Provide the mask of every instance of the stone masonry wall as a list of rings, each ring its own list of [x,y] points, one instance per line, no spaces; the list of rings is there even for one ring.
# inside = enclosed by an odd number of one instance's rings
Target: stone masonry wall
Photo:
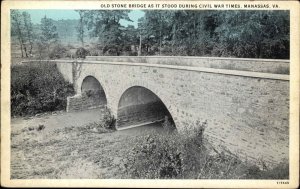
[[[107,98],[107,105],[112,111],[117,118],[118,104],[123,93],[129,88],[135,86],[141,86],[150,90],[158,96],[166,106],[172,116],[178,130],[180,131],[187,127],[194,126],[197,121],[204,122],[206,119],[208,124],[205,130],[205,136],[214,146],[227,148],[232,152],[250,160],[255,160],[259,159],[271,164],[280,162],[284,158],[288,159],[289,139],[289,80],[281,75],[275,74],[266,74],[254,75],[247,72],[240,72],[236,71],[220,73],[219,71],[215,72],[179,67],[150,66],[138,64],[119,64],[87,62],[82,65],[81,75],[77,81],[78,84],[82,83],[83,79],[88,76],[93,76],[101,83]],[[80,95],[80,89],[76,92]]]
[[[67,112],[77,111],[90,109],[97,108],[104,106],[106,104],[101,104],[100,98],[98,97],[88,97],[84,95],[76,95],[72,97],[68,97],[67,102]]]
[[[71,83],[73,83],[72,67],[72,64],[71,63],[65,64],[57,63],[59,64],[56,64],[58,69],[62,74],[65,80]]]

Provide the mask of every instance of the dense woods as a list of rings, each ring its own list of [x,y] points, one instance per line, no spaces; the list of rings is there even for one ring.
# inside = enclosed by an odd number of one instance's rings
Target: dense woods
[[[41,21],[40,25],[33,27],[28,13],[24,12],[14,11],[11,13],[12,21],[12,34],[19,42],[23,56],[26,57],[31,53],[33,44],[37,45],[39,50],[49,55],[54,47],[59,46],[59,42],[66,40],[66,38],[72,38],[73,43],[67,43],[77,48],[82,47],[89,51],[89,55],[134,55],[132,56],[143,55],[196,56],[232,57],[251,58],[264,58],[289,59],[289,38],[290,34],[289,15],[289,11],[274,11],[224,10],[220,11],[212,10],[204,10],[200,11],[190,10],[144,10],[145,14],[138,21],[138,26],[136,29],[133,25],[124,26],[119,22],[123,20],[131,21],[129,15],[130,10],[78,10],[79,20],[74,21],[66,20],[55,21],[45,16]],[[69,48],[63,46],[66,55]],[[35,35],[40,36],[32,39]],[[40,52],[40,57],[44,54]]]

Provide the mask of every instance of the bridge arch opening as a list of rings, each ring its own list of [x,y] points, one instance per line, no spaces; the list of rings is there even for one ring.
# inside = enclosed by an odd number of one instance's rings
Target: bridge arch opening
[[[170,125],[175,128],[175,124],[171,115],[167,108],[160,98],[154,93],[150,90],[144,87],[139,86],[135,86],[127,89],[122,95],[119,101],[117,113],[117,121],[116,125],[117,129],[121,129],[134,127],[147,125],[151,124],[157,125],[161,125],[166,122]]]
[[[95,77],[91,76],[88,76],[84,78],[81,86],[81,94],[84,99],[85,99],[85,103],[88,109],[89,108],[94,108],[103,107],[107,105],[107,100],[106,95],[102,86],[100,83]]]

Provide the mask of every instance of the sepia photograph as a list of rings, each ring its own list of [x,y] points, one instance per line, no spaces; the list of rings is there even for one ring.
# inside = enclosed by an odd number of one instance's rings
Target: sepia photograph
[[[299,146],[291,147],[299,137],[297,125],[291,115],[297,112],[291,102],[299,103],[299,96],[291,97],[292,85],[295,72],[291,66],[294,53],[292,47],[293,40],[292,31],[295,24],[291,8],[281,8],[272,4],[262,5],[238,4],[204,4],[195,0],[182,3],[159,4],[98,2],[98,7],[67,8],[42,6],[35,8],[12,6],[7,10],[7,35],[9,56],[7,85],[1,85],[1,92],[7,86],[8,97],[4,104],[1,94],[1,122],[5,116],[3,106],[7,109],[8,142],[1,146],[1,167],[4,161],[3,146],[6,145],[9,159],[4,159],[9,171],[4,173],[10,181],[36,180],[93,179],[125,181],[129,179],[136,181],[164,180],[169,181],[234,181],[272,181],[276,187],[288,187],[293,177],[298,184],[299,172],[296,176],[290,172],[298,169],[298,164],[293,165],[291,158],[299,158]],[[299,62],[294,62],[295,68],[299,68]],[[295,156],[291,155],[293,148]]]

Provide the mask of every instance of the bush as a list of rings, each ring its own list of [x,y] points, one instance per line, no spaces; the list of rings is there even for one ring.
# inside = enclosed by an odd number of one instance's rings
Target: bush
[[[173,120],[169,120],[171,119],[167,116],[165,116],[164,121],[162,125],[162,126],[164,129],[165,130],[168,132],[173,132],[176,128],[174,122],[173,124]]]
[[[289,179],[289,167],[288,163],[284,163],[282,162],[270,169],[266,168],[263,170],[259,169],[259,167],[255,165],[252,165],[247,168],[245,178],[248,179],[285,179]]]
[[[88,124],[83,127],[78,127],[79,130],[81,130],[81,132],[92,132],[90,131],[101,134],[102,133],[107,133],[113,131],[108,129],[107,129],[104,127],[102,126],[104,125],[103,122],[92,122],[94,123],[90,123]]]
[[[225,149],[221,152],[219,152],[211,146],[209,144],[203,137],[204,131],[207,124],[206,121],[202,123],[197,122],[197,127],[194,129],[189,129],[182,133],[173,132],[169,132],[152,133],[148,135],[139,137],[135,145],[128,155],[123,159],[125,171],[129,178],[148,179],[232,179],[288,179],[289,175],[289,169],[288,164],[282,163],[271,169],[266,168],[262,170],[256,165],[252,163],[243,162],[239,157],[232,154]]]
[[[82,95],[87,97],[91,97],[97,95],[98,93],[98,91],[92,90],[86,90],[84,91],[83,91]]]
[[[75,55],[76,53],[76,57],[79,58],[86,58],[86,56],[90,54],[89,51],[82,47],[81,47],[77,49]]]
[[[102,51],[102,47],[101,47],[98,45],[94,45],[92,46],[88,49],[90,53],[91,56],[102,56],[103,55]]]
[[[140,137],[138,140],[136,145],[125,159],[124,164],[127,173],[131,178],[154,179],[186,178],[190,178],[192,174],[197,177],[195,171],[199,169],[198,165],[201,165],[201,161],[203,160],[202,156],[205,150],[203,145],[199,142],[194,141],[202,141],[202,135],[201,137],[197,134],[192,137],[188,137],[187,135],[182,135],[175,132],[171,132],[168,128],[166,134],[164,133],[155,134],[153,133],[149,135]],[[166,125],[166,122],[163,124]]]
[[[12,67],[11,72],[11,114],[15,116],[18,115],[22,116],[27,115],[33,115],[39,113],[50,111],[62,110],[66,108],[66,102],[67,96],[70,96],[74,94],[74,90],[72,84],[66,82],[61,74],[58,70],[55,64],[51,63],[43,63],[33,63],[20,65]]]
[[[180,150],[178,150],[177,138],[175,134],[170,135],[167,137],[160,135],[151,134],[140,138],[138,141],[139,144],[135,146],[125,161],[125,167],[127,172],[131,178],[142,178],[146,179],[165,178],[177,178],[182,176],[182,159]]]
[[[105,106],[103,113],[103,120],[101,126],[105,128],[106,129],[116,130],[116,129],[115,125],[116,121],[113,115],[112,115],[110,110],[106,107]]]
[[[49,58],[52,59],[57,59],[67,57],[67,49],[61,45],[60,44],[56,44],[58,45],[54,46],[49,55]]]
[[[103,116],[100,122],[97,122],[91,123],[85,126],[85,129],[92,130],[99,133],[103,133],[110,132],[114,130],[116,130],[115,127],[115,120],[113,116],[111,114],[109,109],[105,107],[102,112],[101,115]]]

